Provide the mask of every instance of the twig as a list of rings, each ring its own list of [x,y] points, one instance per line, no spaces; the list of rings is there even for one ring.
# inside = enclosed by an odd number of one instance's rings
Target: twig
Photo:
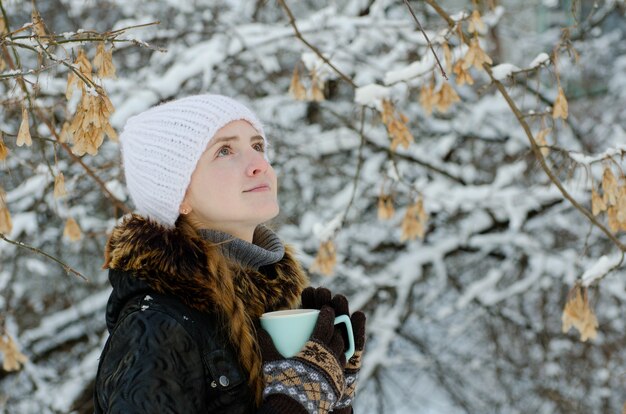
[[[282,5],[289,17],[292,26],[298,38],[313,51],[343,79],[349,83],[352,87],[356,88],[357,86],[349,77],[340,71],[326,58],[322,54],[316,47],[303,38],[295,22],[295,19],[291,11],[284,0],[279,0],[280,4]],[[431,169],[456,181],[464,184],[463,180],[453,176],[447,172],[425,162],[411,158],[407,156],[401,156],[417,163],[427,168]],[[403,182],[410,188],[415,189],[410,183]],[[392,161],[396,170],[395,162],[392,156]],[[444,76],[447,79],[445,72],[443,72]],[[346,123],[346,125],[353,126],[349,123]],[[369,140],[366,140],[371,144],[373,143]],[[455,24],[453,20],[451,20],[453,24]]]
[[[457,24],[456,23],[438,4],[436,1],[432,0],[425,0],[440,16],[440,17],[444,18],[450,27],[452,27]]]
[[[289,18],[291,26],[292,26],[295,32],[296,37],[299,39],[317,55],[343,79],[350,84],[354,88],[358,87],[350,77],[346,75],[337,68],[313,45],[306,40],[301,34],[296,24],[295,19],[290,9],[286,4],[284,0],[279,0],[280,4],[285,10]]]
[[[448,81],[448,77],[437,55],[434,50],[433,46],[426,33],[423,29],[413,10],[408,1],[409,0],[403,0],[406,5],[415,22],[425,38],[430,49],[433,54],[440,69],[443,77]]]
[[[535,95],[537,99],[550,106],[550,107],[554,107],[554,100],[547,97],[538,90],[529,85],[527,81],[521,80],[517,80],[518,84],[520,84],[527,90]],[[569,126],[571,131],[579,142],[582,143],[584,142],[583,134],[569,117],[563,121]],[[551,112],[546,113],[546,115],[551,115]],[[567,101],[571,102],[570,97]],[[544,113],[535,113],[539,115]],[[530,116],[530,114],[526,114],[526,116]]]
[[[588,218],[588,220],[601,230],[621,251],[626,251],[626,246],[617,238],[585,208],[576,201],[563,186],[559,179],[553,173],[544,158],[539,147],[534,138],[532,132],[521,111],[520,111],[502,83],[494,78],[490,65],[484,63],[483,67],[500,93],[504,98],[525,132],[531,146],[532,151],[539,162],[542,168],[564,197],[577,209]],[[432,4],[437,4],[432,0],[426,0],[450,25],[455,23],[446,12],[437,5],[437,8]]]
[[[626,245],[622,244],[616,237],[585,208],[576,201],[563,186],[559,179],[553,173],[546,163],[545,159],[531,132],[530,127],[526,122],[522,114],[502,84],[494,78],[490,69],[485,63],[484,67],[501,94],[505,99],[524,130],[531,145],[532,150],[544,171],[566,199],[576,208],[582,213],[595,225],[612,241],[618,246],[621,251],[626,251]]]
[[[32,23],[28,23],[14,31],[8,32],[4,34],[0,34],[0,39],[13,38],[13,35],[29,29],[32,27]],[[31,37],[30,35],[28,36],[21,36],[21,38],[27,38]],[[3,13],[5,20],[7,15]],[[4,12],[4,9],[1,10]],[[0,3],[0,7],[2,6]]]
[[[113,195],[106,187],[106,186],[102,180],[96,176],[94,172],[83,162],[81,158],[75,155],[66,143],[62,142],[56,131],[54,126],[51,121],[44,116],[37,107],[37,113],[39,117],[46,125],[58,143],[67,153],[73,160],[81,165],[89,176],[95,181],[102,190],[107,198],[113,202],[116,206],[126,213],[130,213],[131,209]]]
[[[6,45],[0,43],[5,60],[8,64],[11,70],[16,70],[16,61],[20,71],[22,70],[20,59],[16,49],[12,45],[11,48],[15,61],[15,63],[13,60],[7,49]],[[31,101],[31,97],[23,77],[17,78],[17,82],[26,96],[29,103],[32,108],[33,101]],[[7,31],[10,30],[10,23],[7,15],[1,0],[0,1],[0,11],[4,20],[5,27]]]
[[[128,30],[138,28],[145,27],[153,25],[157,25],[161,22],[157,20],[152,22],[141,24],[129,26],[109,32],[104,32],[106,33],[110,33],[111,35],[115,35],[121,33],[122,33]]]
[[[105,41],[103,40],[123,42],[128,40],[119,40],[111,39],[128,30],[143,27],[160,24],[160,21],[152,21],[154,22],[130,26],[111,31],[103,32],[103,33],[91,30],[86,30],[79,33],[75,33],[71,39],[68,39],[66,35],[62,34],[59,35],[53,34],[37,37],[51,41],[55,44],[90,41]],[[16,36],[13,35],[30,28],[33,24],[28,24],[12,32],[2,35],[2,38],[9,38],[13,40],[30,39],[34,35]]]
[[[619,253],[621,253],[621,257],[619,258],[619,262],[618,262],[601,276],[593,281],[596,285],[597,285],[600,280],[604,279],[607,275],[615,270],[617,270],[624,262],[624,252],[623,250]]]
[[[89,176],[91,176],[102,189],[106,197],[110,199],[116,206],[126,213],[132,212],[126,205],[115,197],[106,187],[106,186],[80,158],[76,156],[66,144],[62,142],[50,120],[47,119],[35,105],[31,101],[31,111],[35,111],[39,117],[47,126],[56,140],[70,156],[75,161],[83,167]],[[61,60],[60,62],[68,67],[85,82],[92,85],[97,88],[96,84],[88,80],[77,70],[71,65]],[[6,53],[6,47],[3,45],[4,54],[7,62],[12,70],[15,70],[15,64],[8,53]],[[23,77],[18,77],[18,82],[27,96],[30,103],[30,96]],[[6,19],[6,14],[0,0],[0,9],[5,19],[5,23],[8,28],[8,22]],[[40,43],[41,50],[49,56],[54,61],[60,61],[53,58]],[[14,53],[16,53],[13,47]]]
[[[608,161],[614,161],[613,157],[618,156],[623,158],[626,153],[626,149],[620,149],[614,154],[606,154],[600,158],[594,157],[595,159],[582,163],[577,160],[572,154],[580,153],[580,152],[563,148],[559,146],[555,145],[545,145],[540,148],[548,148],[552,152],[556,152],[565,156],[575,163],[579,165],[589,165],[601,163]],[[590,172],[588,172],[588,173],[590,177]]]
[[[31,138],[34,140],[38,140],[45,141],[52,143],[56,143],[57,141],[53,139],[34,134],[31,134]],[[1,129],[0,130],[0,134],[1,134],[5,137],[9,137],[16,138],[18,133],[6,132]]]
[[[605,10],[604,13],[595,19],[592,19],[597,12],[597,8],[595,6],[590,13],[586,18],[585,21],[578,25],[579,29],[578,32],[570,36],[570,40],[574,41],[577,40],[581,40],[590,30],[604,22],[619,6],[618,2],[615,2],[612,6]]]
[[[353,188],[350,200],[344,212],[341,225],[337,227],[342,227],[355,198],[357,187],[359,180],[363,162],[363,150],[366,141],[364,133],[365,113],[366,106],[361,107],[361,123],[359,132],[361,139],[360,147],[359,148],[357,168],[353,182]]]
[[[89,280],[82,274],[67,264],[51,255],[41,250],[26,244],[22,242],[12,240],[7,238],[4,234],[0,233],[0,238],[9,243],[19,247],[27,249],[44,256],[54,261],[60,265],[68,272],[74,273],[75,275],[88,282]]]
[[[3,47],[10,46],[14,51],[16,47],[17,47],[30,50],[34,52],[38,52],[36,48],[33,46],[24,43],[18,42],[11,42],[13,41],[6,42],[6,41],[0,43]]]
[[[67,62],[63,59],[58,59],[53,55],[45,48],[41,44],[37,38],[37,42],[40,47],[39,50],[46,54],[49,59],[62,65],[68,67],[69,71],[70,70],[86,84],[91,87],[97,90],[99,86],[92,80],[83,74],[80,70],[76,69],[75,65]]]
[[[406,181],[400,172],[398,165],[394,156],[396,154],[392,150],[388,148],[388,158],[392,166],[398,181],[403,184],[409,189],[410,193],[410,199],[414,198],[413,193],[420,193],[417,187],[413,184]]]
[[[29,69],[28,71],[24,71],[5,74],[0,74],[0,79],[4,79],[22,77],[22,78],[27,75],[37,75],[57,65],[49,64],[46,66],[42,66],[36,69]]]
[[[395,156],[404,160],[415,163],[425,168],[443,176],[462,185],[466,185],[466,182],[460,177],[455,176],[448,172],[425,161],[415,158],[408,154],[395,153]],[[326,110],[341,121],[344,125],[352,130],[356,131],[355,126],[349,120],[337,113],[327,106],[323,106],[323,109]],[[389,147],[380,145],[371,139],[364,135],[368,144],[375,148],[380,150],[389,151]],[[413,188],[410,184],[406,183],[409,188]]]
[[[33,69],[30,70],[26,72],[18,72],[6,74],[0,74],[0,80],[8,79],[13,78],[22,78],[27,75],[36,73]]]

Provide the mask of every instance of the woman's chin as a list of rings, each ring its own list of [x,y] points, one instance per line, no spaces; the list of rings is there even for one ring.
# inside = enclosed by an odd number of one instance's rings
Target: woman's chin
[[[279,213],[279,207],[277,204],[269,208],[265,211],[263,212],[266,214],[263,214],[264,220],[261,222],[265,222],[270,220],[276,217]]]

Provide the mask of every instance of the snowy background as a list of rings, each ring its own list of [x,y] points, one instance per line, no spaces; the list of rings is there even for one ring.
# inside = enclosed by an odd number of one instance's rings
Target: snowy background
[[[123,183],[118,143],[106,137],[96,155],[71,156],[55,139],[44,119],[51,120],[58,134],[64,121],[72,119],[81,94],[65,99],[68,68],[81,46],[91,60],[97,51],[94,41],[75,41],[79,36],[113,36],[112,31],[157,21],[161,23],[117,32],[112,55],[118,78],[99,80],[115,108],[109,122],[118,133],[129,116],[165,100],[202,92],[229,94],[252,106],[267,127],[271,159],[279,176],[281,215],[272,223],[281,237],[298,248],[304,266],[312,266],[321,244],[330,237],[336,249],[336,265],[330,277],[312,273],[312,282],[348,295],[352,309],[363,309],[368,316],[368,342],[356,405],[357,413],[619,413],[626,402],[626,275],[621,267],[604,275],[621,257],[619,247],[567,201],[541,168],[521,125],[485,71],[468,69],[474,85],[457,85],[455,73],[446,70],[460,101],[431,113],[421,100],[421,89],[445,84],[425,39],[402,0],[286,0],[301,36],[299,40],[281,1],[191,0],[51,0],[35,2],[49,33],[60,35],[57,45],[38,43],[31,33],[31,1],[2,0],[2,8],[11,36],[0,47],[0,130],[9,154],[0,164],[0,183],[13,226],[0,242],[0,326],[28,359],[17,371],[0,369],[0,411],[8,413],[90,413],[90,400],[99,354],[107,335],[103,316],[109,289],[102,254],[107,235],[126,208],[132,208]],[[480,44],[493,61],[495,79],[500,80],[535,134],[548,127],[546,162],[574,199],[590,210],[591,188],[597,188],[608,165],[623,186],[622,149],[626,144],[626,5],[623,0],[463,1],[409,1],[444,67],[444,38],[456,63],[468,49],[433,6],[439,6],[458,23],[469,40],[468,15],[478,9],[485,27],[479,31]],[[562,332],[561,316],[571,288],[586,273],[590,303],[599,322],[596,338],[582,343],[578,331]],[[381,116],[383,98],[389,99],[405,119],[414,142],[391,151],[388,132]],[[404,212],[420,198],[427,214],[424,237],[401,241]],[[295,67],[306,90],[319,80],[325,100],[296,100],[289,91]],[[33,146],[16,146],[24,101],[29,109]],[[560,84],[570,106],[567,119],[554,119],[551,115]],[[378,218],[381,193],[391,198],[395,213],[387,221]],[[82,238],[77,242],[63,236],[68,217],[78,222]],[[63,172],[67,197],[54,197],[55,177]],[[40,252],[44,252],[85,276],[85,280]],[[336,71],[322,61],[318,53],[330,60]],[[607,218],[602,213],[596,218],[606,226]],[[118,202],[104,195],[103,185]],[[10,242],[21,242],[38,252]]]

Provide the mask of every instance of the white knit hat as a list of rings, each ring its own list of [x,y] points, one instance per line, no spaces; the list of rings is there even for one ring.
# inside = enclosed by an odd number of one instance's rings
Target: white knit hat
[[[171,228],[179,216],[179,209],[198,161],[217,131],[231,121],[246,120],[266,139],[261,123],[252,111],[240,103],[226,96],[209,94],[186,97],[155,106],[135,116],[129,118],[120,136],[122,156],[127,187],[138,213]]]

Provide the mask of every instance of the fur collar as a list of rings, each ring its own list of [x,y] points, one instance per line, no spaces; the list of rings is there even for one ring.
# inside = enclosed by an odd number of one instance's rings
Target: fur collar
[[[266,267],[263,273],[251,268],[242,268],[236,263],[230,261],[222,255],[220,247],[201,238],[191,226],[185,225],[170,229],[135,214],[126,217],[113,231],[105,248],[105,263],[103,267],[130,272],[157,292],[174,295],[189,306],[202,311],[217,311],[223,302],[232,300],[227,293],[219,291],[221,279],[231,277],[234,283],[237,295],[246,305],[249,316],[256,318],[264,312],[298,306],[301,291],[308,283],[308,279],[294,256],[293,248],[286,246],[284,257],[277,263]]]
[[[224,257],[219,246],[201,238],[193,227],[180,221],[171,229],[136,214],[132,214],[124,218],[122,222],[114,228],[105,248],[105,262],[103,267],[124,271],[143,282],[156,292],[174,296],[189,306],[203,312],[216,312],[229,332],[231,342],[238,351],[240,363],[250,374],[250,385],[256,389],[257,399],[262,386],[260,370],[261,362],[253,323],[263,312],[298,307],[300,299],[300,293],[308,284],[308,279],[299,263],[295,259],[293,249],[285,245],[285,255],[279,262],[262,268],[263,272],[250,268],[244,268]]]

